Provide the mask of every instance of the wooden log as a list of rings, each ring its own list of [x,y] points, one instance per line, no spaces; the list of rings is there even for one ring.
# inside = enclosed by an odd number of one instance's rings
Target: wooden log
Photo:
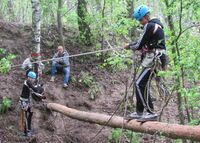
[[[135,120],[128,121],[123,119],[123,117],[115,116],[114,115],[108,124],[107,122],[110,118],[110,116],[108,115],[96,113],[81,111],[64,106],[59,104],[53,103],[48,103],[47,106],[49,109],[63,114],[71,118],[83,121],[97,124],[109,126],[115,128],[121,128],[123,125],[125,129],[127,129],[136,132],[145,133],[153,135],[153,134],[157,134],[171,138],[176,139],[180,138],[181,139],[189,139],[195,141],[200,141],[200,126],[190,126],[186,125],[172,124],[154,121],[154,122],[151,121],[143,123],[138,122]]]
[[[24,132],[25,124],[24,125],[25,122],[25,117],[24,116],[25,112],[24,114],[25,111],[24,110],[20,110],[19,114],[18,127],[20,131]]]

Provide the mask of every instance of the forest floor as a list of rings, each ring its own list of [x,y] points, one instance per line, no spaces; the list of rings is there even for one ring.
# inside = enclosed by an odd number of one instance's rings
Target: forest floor
[[[13,143],[18,142],[23,143],[27,142],[48,143],[89,143],[91,138],[103,127],[96,124],[92,124],[71,119],[58,113],[47,111],[44,106],[40,105],[34,108],[33,123],[33,137],[29,138],[21,136],[17,126],[18,114],[19,109],[18,106],[18,102],[19,98],[25,78],[25,72],[19,68],[15,68],[10,71],[8,75],[0,75],[0,100],[4,97],[12,98],[12,106],[6,114],[0,116],[0,143]],[[89,59],[82,57],[76,57],[71,59],[71,75],[77,80],[81,71],[88,72],[92,75],[100,87],[101,91],[95,101],[91,101],[88,96],[88,88],[86,88],[80,83],[71,83],[67,89],[62,89],[62,75],[56,76],[56,80],[54,83],[50,82],[50,75],[43,75],[42,80],[45,85],[47,98],[45,102],[53,102],[61,104],[80,110],[103,113],[108,114],[112,114],[122,99],[125,91],[125,82],[131,75],[131,71],[111,73],[104,69],[99,68],[100,61],[90,57]],[[14,60],[14,64],[22,63],[25,58],[27,58],[30,53],[31,43],[31,30],[30,26],[25,26],[15,23],[6,23],[0,22],[0,48],[6,48],[10,53],[14,53],[18,57]],[[42,34],[42,54],[43,58],[52,57],[52,56],[56,49],[53,45],[47,48],[48,41],[53,41],[56,43],[55,39],[50,39],[54,36],[53,32],[49,31]],[[163,121],[175,123],[179,122],[176,119],[177,115],[176,102],[175,100],[171,100],[162,117]],[[63,33],[67,38],[66,46],[70,54],[80,53],[80,49],[87,50],[87,47],[83,47],[73,42],[75,38],[74,34],[70,31]],[[93,143],[107,143],[112,129],[113,128],[105,127],[102,131],[93,141]],[[139,142],[152,142],[153,136],[145,134],[137,134],[141,137]],[[165,138],[160,139],[157,137],[156,142],[163,143],[171,142],[169,139]],[[160,109],[161,99],[158,98],[155,102],[157,111]],[[119,115],[123,115],[122,108],[117,114]],[[47,65],[46,70],[50,69]]]

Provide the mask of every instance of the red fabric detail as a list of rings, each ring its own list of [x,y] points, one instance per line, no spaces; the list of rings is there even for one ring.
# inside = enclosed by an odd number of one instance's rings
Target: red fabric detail
[[[39,53],[33,53],[32,52],[31,57],[38,57],[42,55]]]

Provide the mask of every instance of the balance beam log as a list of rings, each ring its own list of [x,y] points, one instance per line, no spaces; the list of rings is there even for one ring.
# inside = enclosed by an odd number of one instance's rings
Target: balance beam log
[[[93,123],[101,125],[104,125],[115,128],[121,128],[123,125],[124,129],[127,129],[136,132],[145,133],[153,135],[156,134],[164,136],[175,139],[189,139],[195,141],[200,141],[200,126],[193,126],[174,124],[166,123],[154,121],[150,121],[143,123],[138,122],[135,120],[128,121],[126,120],[122,117],[118,116],[113,116],[112,119],[108,122],[111,116],[103,114],[81,111],[64,106],[59,104],[53,103],[47,103],[47,108],[56,112],[58,112],[67,116],[73,119],[86,122]]]

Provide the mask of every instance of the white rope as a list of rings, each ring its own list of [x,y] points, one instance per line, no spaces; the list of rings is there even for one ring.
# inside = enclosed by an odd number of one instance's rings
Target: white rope
[[[121,50],[124,48],[108,48],[110,49],[106,49],[94,51],[83,53],[71,55],[70,55],[66,57],[72,58],[70,57],[77,57],[87,55],[98,53],[110,51],[117,50]],[[54,58],[41,60],[33,62],[31,63],[33,64],[43,62],[48,62],[49,61],[63,59],[63,57],[62,57],[58,58]],[[17,65],[11,65],[10,68],[12,68],[21,67],[22,65],[23,64],[19,64]]]

